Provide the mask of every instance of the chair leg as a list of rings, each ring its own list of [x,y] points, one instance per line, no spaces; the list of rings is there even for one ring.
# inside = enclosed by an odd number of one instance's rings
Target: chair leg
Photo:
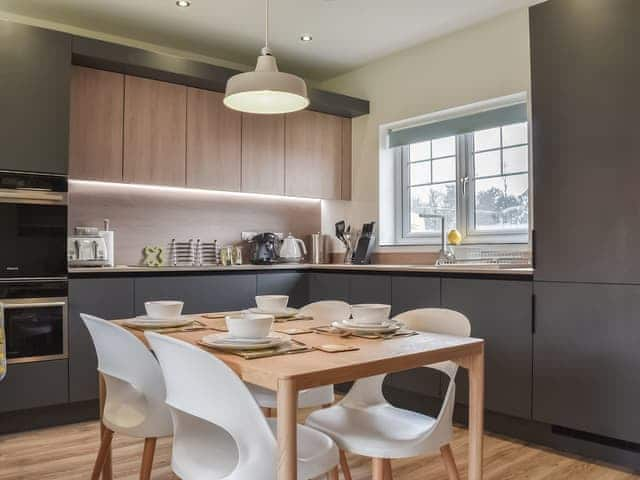
[[[441,454],[449,480],[459,480],[459,474],[451,448],[449,444],[443,446],[440,450]]]
[[[345,480],[352,480],[352,478],[349,465],[348,464],[345,452],[341,449],[339,452],[340,463],[340,467],[342,471]]]
[[[152,469],[155,450],[156,444],[156,438],[146,438],[145,440],[143,453],[142,460],[142,464],[140,474],[140,480],[150,480]]]
[[[393,480],[393,476],[390,459],[385,459],[384,462],[384,468],[385,480]]]
[[[381,458],[372,458],[372,480],[385,480],[385,460]]]
[[[327,480],[339,480],[338,466],[337,468],[337,466],[335,467],[327,473]]]
[[[101,442],[96,459],[91,477],[91,480],[99,480],[99,479],[104,467],[105,461],[109,452],[114,432],[104,426],[101,438]]]

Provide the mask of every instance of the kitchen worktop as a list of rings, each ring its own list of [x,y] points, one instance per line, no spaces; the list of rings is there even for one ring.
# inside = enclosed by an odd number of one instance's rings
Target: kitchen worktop
[[[529,267],[502,265],[470,265],[460,264],[444,266],[426,265],[397,265],[383,264],[361,265],[337,264],[299,264],[288,264],[262,265],[247,264],[232,266],[176,266],[155,267],[133,266],[94,267],[70,268],[68,273],[72,276],[120,274],[139,274],[148,275],[168,273],[203,272],[232,272],[255,271],[302,270],[342,271],[363,272],[395,272],[418,273],[429,273],[461,275],[521,276],[525,278],[533,275],[533,268]]]

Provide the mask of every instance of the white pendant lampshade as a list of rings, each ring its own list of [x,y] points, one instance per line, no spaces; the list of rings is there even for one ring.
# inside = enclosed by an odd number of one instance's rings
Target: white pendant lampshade
[[[248,113],[263,114],[280,114],[293,112],[305,109],[309,104],[306,83],[301,77],[278,71],[277,63],[268,46],[269,24],[269,0],[266,0],[266,43],[258,59],[255,71],[237,74],[227,81],[224,103],[228,108]]]

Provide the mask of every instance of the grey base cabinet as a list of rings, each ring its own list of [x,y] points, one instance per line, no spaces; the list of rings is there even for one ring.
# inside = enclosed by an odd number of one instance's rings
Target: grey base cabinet
[[[266,273],[257,275],[257,295],[285,295],[289,296],[289,307],[299,308],[309,303],[309,277],[307,273],[303,272],[285,272],[283,273]],[[252,301],[249,305],[253,305],[253,298]]]
[[[0,142],[2,149],[0,160],[0,170],[13,170],[67,175],[68,171],[69,109],[71,70],[71,35],[7,21],[0,21],[0,67],[3,91],[0,106]]]
[[[471,335],[485,339],[485,406],[487,410],[508,415],[527,419],[531,417],[532,361],[532,283],[528,281],[507,281],[483,279],[460,279],[442,278],[442,305],[467,315],[471,322]],[[460,369],[457,378],[457,402],[468,405],[468,378],[466,370]]]
[[[128,318],[134,316],[134,280],[130,278],[96,278],[94,279],[70,279],[69,285],[69,398],[71,402],[91,400],[98,398],[97,358],[91,337],[80,317],[80,313],[91,314],[109,320]]]
[[[43,407],[68,403],[68,364],[67,360],[49,361],[8,365],[6,377],[0,384],[0,413]]]
[[[640,443],[640,418],[638,411],[640,388],[638,369],[640,362],[640,286],[583,284],[535,282],[536,308],[536,333],[534,337],[534,377],[533,418],[538,421],[623,440]]]
[[[440,285],[441,281],[439,277],[407,276],[391,276],[391,296],[392,314],[396,315],[403,312],[419,308],[440,307]],[[441,398],[442,394],[443,375],[439,372],[431,369],[419,368],[389,375],[387,379],[388,385],[398,389],[432,397]]]
[[[144,277],[135,279],[135,314],[140,315],[145,313],[144,302],[156,300],[184,300],[184,314],[239,310],[255,304],[256,286],[256,274],[225,274],[223,275],[191,276],[159,277]]]
[[[349,293],[350,275],[341,273],[312,273],[310,279],[310,302],[314,302],[326,300],[341,300],[349,303]]]

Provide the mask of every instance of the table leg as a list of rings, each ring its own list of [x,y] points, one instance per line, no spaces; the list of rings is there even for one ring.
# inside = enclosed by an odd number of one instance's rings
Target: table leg
[[[484,403],[484,347],[480,352],[469,358],[468,372],[469,376],[469,472],[468,476],[469,480],[482,480],[483,452],[483,425]]]
[[[278,460],[278,480],[297,480],[297,410],[298,394],[295,382],[289,379],[282,379],[278,381],[277,402],[277,425],[278,447],[279,451]]]
[[[99,390],[100,412],[100,431],[101,439],[104,433],[105,428],[102,422],[102,417],[105,404],[106,394],[106,384],[103,376],[100,373],[99,378]],[[112,469],[112,450],[111,445],[109,445],[104,464],[102,472],[102,480],[112,480],[113,476]]]

